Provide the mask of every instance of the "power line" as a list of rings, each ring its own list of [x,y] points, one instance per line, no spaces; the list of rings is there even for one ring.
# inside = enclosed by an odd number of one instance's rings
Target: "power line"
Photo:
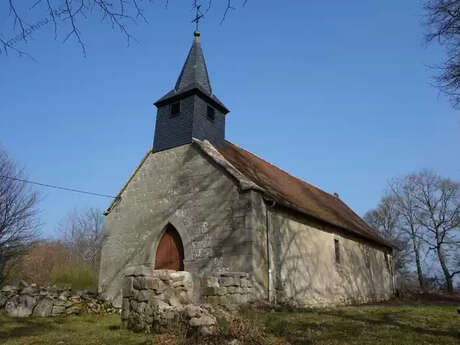
[[[21,182],[26,183],[37,185],[44,187],[52,188],[61,190],[74,192],[91,195],[96,196],[110,198],[115,199],[118,197],[110,195],[102,194],[81,190],[59,186],[41,183],[33,181],[18,178],[7,176],[1,176],[0,174],[0,178],[4,178]]]

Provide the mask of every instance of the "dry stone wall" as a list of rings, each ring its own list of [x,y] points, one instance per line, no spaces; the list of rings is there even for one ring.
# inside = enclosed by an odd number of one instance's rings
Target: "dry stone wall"
[[[83,290],[72,292],[72,288],[59,288],[55,286],[49,287],[41,287],[34,284],[29,284],[22,282],[17,286],[4,286],[0,291],[0,312],[2,310],[12,317],[29,317],[31,316],[44,317],[75,315],[82,313],[119,313],[120,309],[113,307],[111,303],[105,301],[99,298],[96,293],[88,290]]]
[[[202,278],[202,287],[194,287],[192,275],[186,271],[156,270],[148,266],[136,266],[127,268],[123,282],[122,321],[124,327],[135,331],[152,332],[160,332],[172,327],[176,328],[181,327],[207,335],[212,334],[215,330],[217,321],[215,315],[217,308],[211,304],[223,305],[247,303],[252,300],[252,281],[247,273],[233,272],[219,273]],[[203,300],[209,304],[193,305],[194,288],[201,289]]]
[[[213,304],[227,305],[228,304],[242,304],[252,302],[254,298],[254,285],[253,280],[248,273],[240,272],[219,272],[221,273],[216,273],[205,276],[202,280],[202,297],[205,302]]]
[[[212,334],[216,324],[216,319],[206,308],[191,304],[193,296],[193,281],[190,272],[167,270],[155,270],[151,267],[143,266],[136,266],[127,268],[123,282],[122,297],[122,323],[125,328],[149,333],[153,331],[158,332],[166,330],[172,326],[176,328],[180,326],[194,329],[203,334]]]

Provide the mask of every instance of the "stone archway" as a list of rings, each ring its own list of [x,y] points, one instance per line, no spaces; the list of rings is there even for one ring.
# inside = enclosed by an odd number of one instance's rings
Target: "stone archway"
[[[156,252],[155,259],[155,269],[169,269],[179,271],[184,271],[184,250],[182,241],[179,234],[172,224],[168,224],[162,236],[159,241]]]

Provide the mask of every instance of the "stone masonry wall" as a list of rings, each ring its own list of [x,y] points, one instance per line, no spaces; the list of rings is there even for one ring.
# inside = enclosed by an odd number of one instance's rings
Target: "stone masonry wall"
[[[121,197],[110,210],[106,218],[106,231],[103,242],[99,283],[99,290],[117,306],[121,306],[121,287],[125,268],[134,265],[155,265],[156,247],[167,225],[172,225],[180,235],[184,249],[184,270],[192,273],[195,285],[200,285],[200,276],[219,271],[242,272],[253,274],[254,253],[250,193],[241,193],[235,181],[209,160],[194,143],[159,152],[149,154],[122,192]],[[194,296],[197,302],[199,296]]]
[[[0,291],[0,311],[4,310],[10,317],[27,317],[31,316],[44,317],[57,316],[76,315],[82,313],[91,313],[95,314],[106,313],[118,313],[119,309],[112,306],[110,303],[99,298],[96,293],[88,290],[81,290],[73,292],[71,288],[59,288],[55,286],[49,287],[41,287],[34,284],[29,284],[22,282],[17,286],[4,286]]]
[[[252,302],[254,299],[254,285],[252,279],[248,273],[240,272],[222,272],[208,275],[204,277],[203,276],[201,289],[203,301],[212,304],[228,305],[229,304],[242,304]]]
[[[171,327],[182,327],[191,328],[205,335],[213,333],[215,329],[216,319],[206,307],[192,304],[193,282],[191,274],[185,271],[157,270],[147,266],[136,266],[127,268],[123,282],[122,323],[125,328],[140,332],[160,332]]]
[[[302,307],[341,305],[346,304],[375,302],[389,299],[393,294],[392,279],[389,254],[384,249],[354,238],[330,226],[289,213],[285,211],[276,209],[270,212],[272,229],[271,244],[272,284],[276,298],[276,302],[291,304]],[[336,259],[335,243],[337,243],[340,256],[340,261]]]

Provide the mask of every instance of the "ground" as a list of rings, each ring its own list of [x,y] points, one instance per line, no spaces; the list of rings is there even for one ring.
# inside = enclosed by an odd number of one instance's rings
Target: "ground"
[[[219,339],[209,342],[220,345],[235,337],[240,338],[240,344],[255,344],[332,345],[353,344],[360,345],[371,344],[375,345],[392,344],[403,345],[440,344],[449,345],[460,344],[460,315],[457,311],[460,307],[460,296],[444,297],[427,295],[422,297],[400,300],[395,300],[382,304],[321,309],[290,311],[285,310],[243,311],[242,322],[234,325],[221,325],[221,335]],[[119,344],[128,345],[185,344],[189,343],[198,344],[206,343],[206,340],[186,340],[180,335],[153,335],[137,334],[120,328],[120,320],[118,315],[108,315],[100,316],[94,315],[76,316],[67,318],[15,319],[0,315],[0,344],[11,345],[71,345],[75,344],[96,345],[114,345]]]

